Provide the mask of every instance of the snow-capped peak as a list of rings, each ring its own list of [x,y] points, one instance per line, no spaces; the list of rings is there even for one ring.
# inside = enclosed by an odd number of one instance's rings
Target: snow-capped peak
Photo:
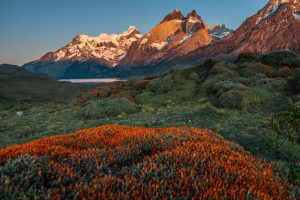
[[[260,14],[256,22],[257,25],[261,23],[259,22],[266,21],[272,16],[275,16],[284,6],[284,12],[287,12],[288,10],[293,12],[296,13],[299,11],[300,4],[300,0],[271,0],[265,7],[264,9],[263,9],[259,12]],[[288,8],[290,9],[287,9]]]
[[[278,7],[278,5],[283,4],[287,4],[292,5],[292,7],[296,9],[296,7],[300,5],[300,0],[272,0],[267,4],[266,9],[266,11],[269,12],[273,9],[274,11],[274,8]]]
[[[182,21],[184,18],[184,17],[179,9],[175,9],[173,12],[165,16],[162,22],[161,23],[174,20],[178,20]]]
[[[195,10],[191,11],[193,12],[188,13],[187,17],[186,18],[187,22],[194,23],[202,23],[202,20],[200,16],[199,16]]]
[[[230,33],[234,31],[233,30],[226,27],[224,23],[220,24],[215,24],[211,25],[209,29],[208,30],[209,34],[215,39],[213,40],[219,40],[225,37],[230,34]]]
[[[137,30],[138,29],[134,26],[129,26],[128,30],[127,31],[128,33],[132,33],[132,32]]]
[[[44,56],[39,60],[44,61],[78,61],[95,60],[109,66],[116,66],[119,62],[126,54],[133,41],[136,41],[142,37],[141,33],[134,26],[130,26],[127,31],[120,34],[111,34],[103,33],[95,37],[89,36],[84,34],[78,35],[73,39],[71,43],[53,53],[49,53]]]

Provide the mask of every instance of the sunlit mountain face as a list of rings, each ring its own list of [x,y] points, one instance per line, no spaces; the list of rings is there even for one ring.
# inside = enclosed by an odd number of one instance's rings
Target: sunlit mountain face
[[[300,38],[297,33],[300,31],[299,8],[299,1],[272,1],[254,15],[246,19],[242,25],[234,31],[228,28],[224,24],[208,26],[197,13],[193,11],[184,16],[178,8],[168,14],[149,32],[143,35],[133,26],[121,34],[101,34],[95,37],[84,35],[78,35],[68,44],[64,47],[54,52],[47,53],[38,60],[24,65],[25,68],[37,73],[44,73],[56,78],[116,77],[124,77],[136,74],[151,73],[167,71],[175,66],[188,65],[199,59],[210,56],[225,55],[236,55],[243,52],[265,53],[277,50],[287,49],[299,51],[300,43]]]

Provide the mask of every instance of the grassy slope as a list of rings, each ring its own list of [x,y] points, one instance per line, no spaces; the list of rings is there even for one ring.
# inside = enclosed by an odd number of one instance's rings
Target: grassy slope
[[[69,83],[62,83],[45,76],[33,74],[25,69],[19,67],[14,65],[0,65],[0,96],[1,98],[0,103],[0,107],[8,101],[15,103],[16,101],[21,102],[28,101],[26,102],[31,102],[55,100],[62,100],[70,98],[81,92],[85,87],[80,85],[76,85]]]

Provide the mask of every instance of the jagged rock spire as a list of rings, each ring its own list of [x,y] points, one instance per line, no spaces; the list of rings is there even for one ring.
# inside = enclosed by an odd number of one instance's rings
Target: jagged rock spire
[[[177,20],[175,19],[179,20],[183,20],[184,18],[184,17],[180,10],[179,9],[175,9],[173,12],[165,16],[162,22],[170,21],[173,20]]]

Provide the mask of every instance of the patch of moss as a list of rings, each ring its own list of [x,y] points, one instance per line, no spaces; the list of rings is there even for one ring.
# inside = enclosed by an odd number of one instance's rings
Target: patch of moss
[[[288,83],[286,79],[280,78],[261,78],[253,83],[252,86],[261,88],[265,89],[269,91],[281,91],[286,88]]]
[[[218,63],[219,64],[214,65],[211,71],[210,70],[210,75],[218,75],[223,77],[230,78],[238,77],[240,76],[239,73],[233,70],[229,69],[226,67],[225,67]]]
[[[246,109],[252,105],[258,105],[271,98],[272,96],[269,91],[259,88],[251,88],[244,86],[239,86],[241,87],[237,87],[233,88],[226,92],[221,95],[218,100],[220,104],[221,105],[228,108],[231,108]]]
[[[151,104],[161,106],[169,105],[173,103],[180,103],[196,95],[198,91],[198,84],[196,80],[191,80],[187,74],[184,75],[180,73],[175,73],[175,75],[168,75],[160,79],[156,79],[150,82],[148,86],[146,91],[136,96],[136,102],[139,104]]]
[[[117,116],[121,114],[128,114],[136,112],[137,110],[136,106],[132,103],[129,100],[120,98],[121,99],[109,99],[94,101],[91,102],[86,105],[81,112],[81,116],[88,119],[93,119],[104,118],[110,116],[115,117],[113,116]]]
[[[274,69],[271,66],[262,64],[257,62],[244,62],[239,65],[239,69],[238,70],[241,75],[241,76],[246,77],[256,76],[258,74],[271,75]]]

